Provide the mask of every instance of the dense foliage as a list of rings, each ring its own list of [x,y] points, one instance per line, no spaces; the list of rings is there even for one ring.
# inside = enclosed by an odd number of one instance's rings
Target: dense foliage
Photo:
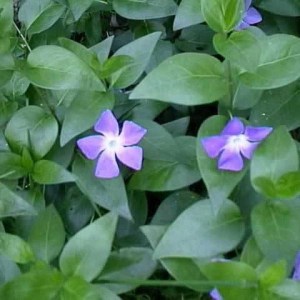
[[[300,248],[300,175],[299,163],[300,92],[300,45],[299,32],[300,0],[191,0],[0,0],[0,300],[43,300],[187,299],[300,300],[300,259],[295,260]]]

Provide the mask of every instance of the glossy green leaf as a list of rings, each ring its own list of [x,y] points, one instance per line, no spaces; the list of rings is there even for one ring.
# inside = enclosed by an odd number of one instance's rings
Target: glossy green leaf
[[[51,161],[44,160],[40,160],[34,164],[32,175],[34,181],[40,184],[57,184],[65,182],[71,182],[75,180],[74,176],[73,175],[58,164]]]
[[[224,299],[236,299],[241,298],[246,300],[250,300],[257,299],[257,291],[258,279],[255,270],[246,264],[245,263],[230,261],[224,261],[220,262],[216,261],[206,265],[202,269],[202,270],[209,280],[214,280],[226,282],[229,281],[235,283],[230,286],[221,285],[217,287],[221,294]]]
[[[13,6],[13,2],[10,0],[1,0],[0,3],[0,27],[1,29],[0,36],[4,36],[10,33],[12,29],[13,21],[13,13],[14,15]]]
[[[152,258],[153,251],[147,248],[142,248],[133,247],[129,248],[123,248],[116,252],[112,252],[107,262],[98,279],[112,282],[120,280],[124,280],[133,279],[146,279],[151,276],[156,268],[156,262]],[[109,283],[104,285],[105,286],[118,294],[123,293],[136,288],[138,285],[110,283]]]
[[[76,177],[76,182],[81,191],[93,202],[122,216],[128,219],[132,219],[129,207],[124,182],[121,176],[114,179],[104,180],[106,179],[99,179],[95,177],[93,163],[79,156],[77,156],[73,164],[72,170]]]
[[[120,68],[120,72],[116,72],[112,75],[111,82],[112,86],[116,88],[123,88],[127,87],[132,84],[138,79],[145,69],[148,63],[156,45],[161,35],[161,32],[155,32],[140,38],[132,42],[127,44],[119,49],[114,53],[114,57],[122,55],[130,56],[134,60],[126,64],[125,67]]]
[[[258,66],[255,72],[246,72],[241,74],[240,78],[243,83],[248,86],[255,89],[268,89],[280,87],[288,84],[299,78],[300,58],[299,60],[300,50],[300,39],[294,36],[282,34],[277,34],[268,36],[260,40],[261,47],[262,51],[259,60]]]
[[[96,277],[102,270],[109,256],[115,232],[117,221],[116,215],[111,213],[104,216],[87,226],[72,237],[65,246],[61,255],[59,264],[62,271],[65,275],[76,275],[80,276],[89,282]]]
[[[22,275],[17,277],[13,280],[7,283],[0,288],[0,298],[3,299],[17,300],[18,299],[26,300],[37,299],[47,299],[51,300],[56,298],[65,280],[60,272],[46,269],[44,270],[35,270]]]
[[[19,275],[20,275],[20,270],[16,263],[15,263],[4,255],[0,255],[0,284],[2,285],[6,282],[10,281],[11,280],[15,277]]]
[[[262,125],[276,127],[284,124],[289,130],[297,129],[300,125],[300,122],[298,112],[300,108],[300,89],[299,82],[297,81],[285,87],[276,89],[264,91],[259,102],[251,111],[250,120],[255,124],[262,126]]]
[[[27,66],[24,72],[27,78],[34,84],[42,88],[60,90],[69,89],[82,90],[105,91],[104,85],[91,68],[77,56],[69,50],[53,45],[45,45],[35,48],[29,55],[27,61]]]
[[[285,202],[272,200],[272,202],[264,202],[254,208],[251,218],[252,222],[252,229],[254,237],[260,249],[267,259],[276,260],[285,259],[290,263],[294,261],[295,254],[300,249],[300,238],[297,233],[300,229],[299,206],[299,202],[295,201],[287,201]]]
[[[12,216],[31,215],[35,215],[36,213],[35,209],[25,200],[15,193],[8,188],[7,186],[0,182],[0,218],[2,218]]]
[[[201,0],[201,7],[203,16],[208,25],[216,32],[222,32],[226,33],[231,31],[237,26],[241,19],[243,15],[244,9],[244,1],[240,0]]]
[[[23,147],[30,149],[32,153],[36,158],[40,158],[46,155],[54,144],[58,134],[58,125],[56,119],[51,115],[45,112],[41,107],[35,106],[28,106],[21,109],[17,112],[14,115],[7,125],[5,132],[5,136],[11,148],[16,152],[21,153]]]
[[[92,0],[82,0],[78,2],[79,1],[73,0],[68,0],[68,5],[73,15],[75,21],[78,21],[79,19],[86,10],[91,6],[94,1]]]
[[[222,64],[216,59],[205,54],[187,53],[182,53],[168,58],[149,74],[134,90],[130,96],[131,99],[154,99],[171,103],[186,105],[198,105],[212,102],[222,97],[227,91],[227,82]]]
[[[284,2],[280,0],[263,0],[258,3],[259,7],[263,9],[278,15],[289,16],[295,17],[296,16],[300,16],[300,4],[298,0],[288,0]]]
[[[34,260],[34,256],[32,251],[30,247],[24,240],[19,237],[18,236],[2,232],[0,232],[0,254],[8,257],[12,260],[17,263],[24,264],[32,262]]]
[[[147,0],[143,1],[127,0],[113,0],[113,7],[118,14],[126,18],[133,19],[141,20],[148,19],[159,18],[168,16],[173,15],[176,13],[177,6],[173,0],[166,0],[162,1],[158,0]]]
[[[63,224],[61,219],[59,215],[53,205],[49,205],[44,211],[40,212],[35,222],[34,223],[29,236],[28,242],[36,256],[40,259],[48,263],[58,256],[64,244],[65,238],[65,233]]]
[[[35,34],[44,31],[52,26],[61,16],[65,10],[65,6],[61,4],[54,2],[50,0],[37,0],[39,1],[32,0],[28,0],[22,3],[24,4],[20,8],[18,15],[20,21],[25,25],[26,29],[29,34]]]
[[[201,10],[201,1],[199,0],[182,0],[179,6],[174,20],[173,29],[177,30],[193,25],[204,22],[204,21]]]
[[[215,256],[233,249],[239,243],[243,236],[244,232],[244,227],[238,207],[233,202],[226,200],[217,215],[214,214],[209,200],[201,200],[188,208],[181,214],[178,217],[169,227],[156,248],[153,256],[157,258],[172,257],[200,257],[205,258]]]
[[[254,73],[259,63],[259,59],[262,51],[260,47],[261,46],[257,38],[249,31],[242,30],[244,31],[233,32],[228,38],[225,34],[216,34],[213,40],[214,46],[218,53],[219,53],[231,62],[239,67],[243,70],[246,70]]]
[[[26,170],[23,168],[22,164],[22,160],[21,156],[18,155],[10,152],[0,152],[0,178],[3,179],[3,178],[8,179],[17,179],[22,177],[26,174]]]
[[[257,191],[264,192],[264,189],[262,185],[258,183],[258,178],[265,178],[271,181],[275,184],[279,178],[283,175],[288,172],[292,172],[298,170],[299,159],[297,150],[296,145],[289,133],[284,127],[279,127],[272,132],[272,133],[265,141],[261,143],[258,149],[256,150],[251,162],[251,180],[254,187]]]

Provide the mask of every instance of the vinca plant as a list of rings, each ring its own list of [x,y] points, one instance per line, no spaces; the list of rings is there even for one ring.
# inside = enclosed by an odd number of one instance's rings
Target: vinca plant
[[[300,86],[300,0],[0,0],[0,300],[153,300],[166,299],[197,300],[300,300]]]

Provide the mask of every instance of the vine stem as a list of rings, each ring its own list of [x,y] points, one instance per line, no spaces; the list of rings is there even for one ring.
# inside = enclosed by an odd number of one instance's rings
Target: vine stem
[[[188,280],[181,281],[169,280],[150,280],[128,279],[120,280],[122,279],[118,280],[100,280],[95,282],[99,283],[103,283],[126,284],[132,285],[153,286],[163,286],[170,287],[168,286],[179,287],[187,286],[204,287],[210,288],[213,286],[229,286],[247,288],[252,288],[257,287],[257,285],[253,283],[247,282],[238,283],[235,281],[212,281]]]
[[[26,46],[30,53],[32,50],[28,43],[26,39],[18,27],[14,21],[13,24],[18,33]]]

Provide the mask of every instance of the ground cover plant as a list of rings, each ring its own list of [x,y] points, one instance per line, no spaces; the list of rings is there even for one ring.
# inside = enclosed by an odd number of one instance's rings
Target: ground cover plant
[[[27,300],[70,299],[74,300],[159,299],[269,300],[300,299],[300,204],[299,135],[300,119],[300,45],[299,32],[300,0],[19,0],[0,0],[0,300]]]

